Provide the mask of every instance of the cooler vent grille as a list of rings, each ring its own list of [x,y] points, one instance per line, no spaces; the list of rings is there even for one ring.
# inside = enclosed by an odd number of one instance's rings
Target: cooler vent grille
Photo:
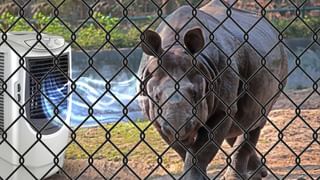
[[[68,61],[69,63],[68,55],[63,55],[58,58],[57,66],[54,65],[54,61],[55,61],[53,57],[33,58],[28,58],[28,65],[29,71],[32,76],[33,77],[29,76],[29,94],[31,98],[29,105],[29,112],[28,114],[31,121],[36,128],[38,130],[42,129],[42,134],[50,134],[55,132],[61,127],[53,122],[52,123],[46,124],[51,117],[48,117],[47,111],[54,111],[43,102],[50,98],[53,104],[58,105],[64,98],[67,95],[68,89],[66,85],[68,83],[68,79],[66,76],[69,72]],[[59,109],[66,109],[68,104],[67,101],[63,101],[59,106]],[[38,89],[39,87],[38,82],[42,83],[41,84],[41,91],[44,93],[40,93]],[[45,126],[43,130],[43,126]]]

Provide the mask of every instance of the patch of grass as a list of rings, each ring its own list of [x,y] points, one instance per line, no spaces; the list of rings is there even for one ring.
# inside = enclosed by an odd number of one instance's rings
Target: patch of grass
[[[105,159],[111,161],[123,161],[125,156],[131,161],[141,161],[142,157],[146,162],[151,161],[153,162],[158,160],[159,155],[165,154],[162,157],[164,162],[174,162],[178,162],[181,160],[173,150],[168,148],[168,145],[164,142],[159,134],[153,126],[150,121],[138,121],[133,124],[132,122],[123,122],[105,125],[104,128],[100,127],[88,128],[81,128],[76,131],[76,142],[72,142],[69,146],[66,152],[66,159],[88,159],[89,155],[96,159]]]

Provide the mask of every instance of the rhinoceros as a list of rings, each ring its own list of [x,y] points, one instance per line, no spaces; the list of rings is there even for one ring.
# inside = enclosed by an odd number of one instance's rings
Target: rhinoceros
[[[249,178],[260,179],[269,175],[255,148],[259,138],[261,130],[267,122],[267,117],[277,99],[286,85],[287,63],[287,57],[280,33],[270,25],[268,21],[257,14],[234,8],[227,9],[225,5],[218,0],[209,3],[198,9],[187,6],[179,7],[163,21],[155,31],[149,30],[144,31],[141,37],[143,54],[138,74],[141,79],[139,86],[139,103],[143,112],[152,122],[164,140],[177,152],[184,162],[184,172],[182,178],[192,180],[207,179],[206,169],[221,147],[224,139],[232,148],[229,165],[223,175],[223,179],[245,179]]]

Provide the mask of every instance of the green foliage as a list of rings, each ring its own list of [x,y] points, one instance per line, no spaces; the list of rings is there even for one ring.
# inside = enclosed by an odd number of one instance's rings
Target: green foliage
[[[139,41],[140,34],[138,30],[134,28],[126,28],[119,25],[119,18],[112,18],[108,16],[105,16],[100,13],[96,12],[93,16],[95,21],[99,23],[93,23],[83,26],[76,34],[77,38],[76,42],[82,47],[89,49],[100,48],[102,45],[106,48],[111,48],[112,45],[118,48],[131,47],[135,46]]]
[[[105,30],[110,31],[114,26],[118,24],[120,20],[118,19],[120,18],[113,18],[109,16],[106,16],[99,12],[94,12],[93,17],[99,24],[105,28]]]
[[[2,30],[17,31],[31,31],[32,29],[33,28],[29,25],[27,23],[23,18],[14,16],[11,14],[7,12],[4,13],[0,15],[0,19],[2,20],[2,24],[1,22],[0,27]]]
[[[38,12],[39,13],[35,13],[32,18],[33,19],[35,20],[35,24],[38,30],[45,33],[57,35],[62,36],[67,40],[70,40],[71,34],[70,30],[69,30],[56,18],[49,17],[44,15],[43,14]]]
[[[132,26],[125,26],[121,23],[119,18],[115,18],[101,14],[103,13],[95,12],[94,11],[93,18],[86,22],[81,27],[73,26],[65,22],[61,22],[58,18],[47,16],[39,12],[34,14],[31,21],[30,20],[31,25],[26,22],[23,18],[15,16],[7,12],[0,15],[1,22],[0,23],[0,28],[4,31],[32,31],[36,29],[41,32],[63,36],[68,42],[72,42],[71,38],[74,31],[75,37],[75,43],[71,43],[76,50],[80,46],[85,49],[110,48],[114,46],[118,48],[133,47],[139,43],[140,37],[140,32],[144,30],[149,21],[148,19],[142,23],[137,23],[141,31]],[[289,23],[293,20],[283,19],[278,19],[271,21],[280,31],[284,31],[284,37],[309,37],[313,35],[313,33],[309,28],[309,27],[315,31],[320,28],[320,18],[316,17],[303,17],[304,24],[300,19],[296,19],[293,23]],[[286,28],[289,24],[291,25],[287,28]]]
[[[283,31],[284,36],[288,38],[289,36],[290,38],[297,37],[309,37],[313,36],[314,33],[310,30],[312,30],[316,32],[320,27],[320,18],[318,17],[313,17],[305,16],[302,20],[298,18],[294,20],[292,19],[277,19],[273,21],[273,23],[277,28],[279,31]]]
[[[39,31],[45,33],[63,36],[67,41],[72,42],[72,31],[76,35],[75,42],[73,45],[74,48],[79,48],[79,46],[86,49],[94,49],[102,47],[105,48],[112,48],[111,44],[118,48],[131,47],[136,45],[139,41],[140,34],[138,30],[134,28],[125,28],[119,25],[119,18],[114,18],[107,16],[103,15],[102,13],[96,12],[93,14],[93,18],[79,28],[77,27],[73,27],[69,24],[65,22],[62,22],[57,18],[47,16],[39,12],[35,13],[32,18],[32,26],[31,26],[23,19],[6,12],[0,16],[1,21],[0,26],[1,30],[18,31],[32,31],[33,27]]]
[[[101,29],[99,29],[92,24],[91,24],[87,26],[79,29],[80,30],[76,32],[76,43],[83,48],[89,49],[98,48],[104,44],[105,40],[106,33]]]

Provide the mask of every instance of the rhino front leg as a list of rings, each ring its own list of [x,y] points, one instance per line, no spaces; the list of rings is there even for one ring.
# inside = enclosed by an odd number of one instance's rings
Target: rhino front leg
[[[186,149],[182,146],[177,141],[172,143],[167,137],[163,135],[161,131],[159,131],[159,133],[161,136],[166,142],[166,143],[170,145],[170,147],[174,149],[182,159],[184,161],[185,161],[186,155]]]
[[[183,179],[188,180],[195,180],[209,179],[206,173],[206,170],[209,163],[210,163],[217,153],[222,143],[225,138],[230,126],[231,126],[231,120],[227,120],[218,127],[213,133],[214,136],[212,141],[209,138],[210,134],[208,132],[205,128],[200,128],[197,140],[189,150],[186,155],[186,157],[184,167],[184,174]]]
[[[184,171],[185,175],[184,175],[183,179],[188,180],[193,180],[195,179],[200,180],[205,179],[209,179],[206,174],[206,169],[208,165],[218,151],[218,149],[214,143],[209,140],[208,136],[208,132],[203,132],[207,130],[201,128],[201,135],[197,140],[193,147],[189,149],[190,151],[191,152],[187,152],[184,167]],[[215,139],[216,142],[219,147],[222,143],[224,137],[220,137]],[[207,146],[202,149],[201,149],[204,145]],[[194,161],[196,162],[194,165]]]
[[[233,154],[231,158],[232,160],[231,165],[233,168],[229,167],[227,169],[223,179],[228,180],[248,179],[248,167],[249,161],[252,158],[256,159],[256,153],[254,148],[252,147],[255,147],[258,141],[260,133],[260,128],[257,128],[257,129],[250,131],[247,140],[244,137],[244,135],[238,136],[234,145],[234,149],[237,149]],[[261,179],[261,177],[256,177],[253,179]],[[235,170],[233,170],[234,167]]]

